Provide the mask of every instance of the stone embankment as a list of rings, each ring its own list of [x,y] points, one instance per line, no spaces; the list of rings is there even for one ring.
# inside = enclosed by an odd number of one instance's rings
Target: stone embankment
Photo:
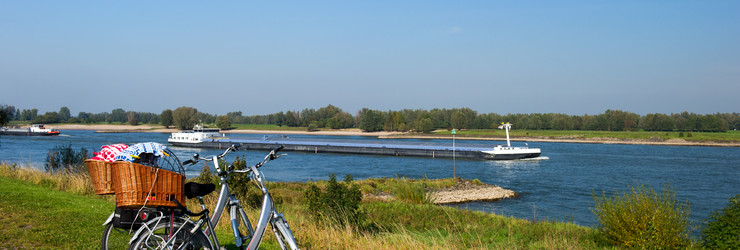
[[[451,204],[475,201],[493,201],[508,198],[518,197],[514,191],[505,189],[499,186],[482,183],[476,183],[465,180],[459,182],[456,186],[433,191],[430,194],[434,204]]]
[[[427,190],[428,193],[433,203],[438,205],[445,204],[453,204],[477,201],[494,201],[507,198],[513,198],[519,196],[514,191],[505,189],[499,186],[487,184],[475,181],[465,180],[459,180],[457,185],[451,187],[434,190]],[[384,193],[379,194],[365,194],[365,198],[373,200],[390,200],[395,199],[392,194]]]

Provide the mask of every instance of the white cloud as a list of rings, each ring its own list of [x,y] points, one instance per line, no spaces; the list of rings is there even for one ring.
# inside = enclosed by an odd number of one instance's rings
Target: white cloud
[[[447,33],[451,35],[454,34],[458,33],[462,31],[462,30],[463,29],[458,26],[451,26],[453,27],[448,27],[447,29]]]

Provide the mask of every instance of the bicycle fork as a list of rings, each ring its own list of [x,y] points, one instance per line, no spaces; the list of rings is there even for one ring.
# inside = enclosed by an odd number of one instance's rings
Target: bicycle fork
[[[235,245],[240,248],[247,240],[251,239],[254,234],[252,226],[238,199],[232,194],[229,199],[229,213],[231,221],[232,229],[235,241]],[[247,236],[243,236],[239,230],[240,222],[238,217],[241,217],[241,223],[243,223],[247,229]]]

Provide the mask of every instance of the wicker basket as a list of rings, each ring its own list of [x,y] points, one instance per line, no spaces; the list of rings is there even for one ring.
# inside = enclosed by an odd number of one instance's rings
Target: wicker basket
[[[112,174],[112,162],[101,161],[88,159],[84,161],[87,167],[90,174],[92,180],[95,193],[99,195],[113,194],[114,192]]]
[[[113,163],[113,180],[116,197],[116,206],[121,207],[140,207],[145,205],[149,207],[160,206],[176,206],[172,200],[176,199],[181,203],[185,202],[184,186],[185,176],[174,172],[129,162],[118,161]]]

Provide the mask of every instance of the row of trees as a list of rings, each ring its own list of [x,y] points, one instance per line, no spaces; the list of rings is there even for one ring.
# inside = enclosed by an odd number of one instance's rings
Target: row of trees
[[[603,114],[591,115],[570,115],[555,113],[509,114],[504,115],[493,113],[480,114],[469,108],[417,110],[407,109],[395,111],[383,111],[364,108],[357,112],[354,116],[332,105],[317,109],[305,109],[301,111],[289,111],[263,115],[244,116],[241,111],[230,112],[221,116],[199,112],[195,107],[180,107],[173,110],[168,109],[159,114],[115,109],[110,112],[96,113],[81,112],[73,117],[67,107],[60,108],[59,112],[50,112],[40,115],[36,109],[18,109],[12,106],[4,105],[0,108],[0,122],[4,123],[11,120],[28,121],[36,123],[92,123],[109,122],[128,123],[134,125],[141,123],[174,126],[180,129],[191,129],[196,123],[215,124],[221,128],[230,128],[232,123],[243,124],[270,124],[279,126],[306,127],[310,130],[321,128],[339,129],[344,128],[359,128],[365,131],[410,131],[427,132],[437,129],[455,128],[460,129],[488,129],[495,128],[502,122],[510,122],[520,129],[541,130],[586,130],[609,131],[632,131],[640,129],[650,131],[715,131],[737,130],[740,126],[740,114],[736,113],[697,114],[687,112],[668,114],[653,113],[642,116],[634,113],[618,110],[606,110]]]
[[[354,117],[329,104],[329,106],[318,110],[306,109],[300,112],[292,111],[256,116],[241,116],[241,112],[233,112],[226,114],[238,123],[267,124],[310,127],[312,123],[321,128],[359,128],[365,131],[412,131],[427,132],[437,129],[453,128],[462,129],[488,129],[497,128],[501,122],[509,122],[516,124],[516,128],[535,130],[586,130],[609,131],[634,131],[640,129],[650,131],[718,131],[735,130],[740,128],[740,113],[722,113],[702,115],[686,112],[671,114],[649,114],[642,116],[634,113],[618,110],[608,110],[601,114],[595,115],[570,115],[555,113],[510,114],[503,115],[494,113],[479,114],[470,108],[417,110],[407,109],[396,111],[386,111],[374,110],[365,108],[356,113]]]

